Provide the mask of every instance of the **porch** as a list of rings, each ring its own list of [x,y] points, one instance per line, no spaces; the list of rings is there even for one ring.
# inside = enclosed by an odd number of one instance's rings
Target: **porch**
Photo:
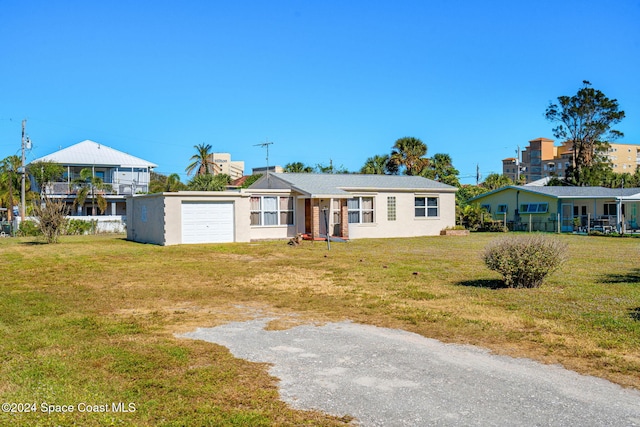
[[[308,236],[308,240],[317,240],[325,238],[328,236],[334,237],[338,237],[345,240],[349,238],[348,224],[349,222],[349,199],[345,198],[331,198],[327,199],[311,198],[303,198],[298,199],[304,203],[304,230],[300,230],[301,234]]]
[[[63,181],[55,182],[51,183],[43,188],[43,192],[48,195],[69,195],[76,194],[82,184],[78,183],[83,169],[91,169],[93,176],[100,179],[107,186],[102,190],[103,194],[116,195],[132,195],[140,193],[147,193],[149,190],[150,172],[150,168],[122,167],[77,166],[66,166],[63,175]]]

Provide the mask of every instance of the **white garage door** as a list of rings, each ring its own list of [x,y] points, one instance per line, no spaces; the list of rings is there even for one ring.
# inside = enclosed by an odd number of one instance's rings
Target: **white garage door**
[[[233,203],[229,202],[182,202],[182,243],[209,243],[230,242],[234,242],[234,214]]]

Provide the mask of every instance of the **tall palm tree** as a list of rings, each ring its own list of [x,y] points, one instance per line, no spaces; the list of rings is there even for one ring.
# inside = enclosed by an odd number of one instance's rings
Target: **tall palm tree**
[[[7,220],[12,220],[13,216],[13,208],[15,201],[20,200],[20,190],[21,186],[18,171],[22,164],[21,158],[16,155],[5,157],[0,163],[0,204],[1,204],[7,207]]]
[[[194,170],[196,175],[206,175],[211,173],[214,169],[215,164],[212,159],[211,152],[212,148],[210,144],[206,144],[202,143],[194,146],[196,153],[190,158],[191,162],[187,167],[186,171],[189,176]]]
[[[360,173],[365,174],[386,174],[388,171],[388,165],[390,157],[389,155],[375,155],[375,156],[368,158],[363,166],[360,171]]]
[[[404,173],[407,175],[418,175],[423,168],[428,164],[428,159],[425,158],[427,151],[427,146],[420,139],[412,137],[405,137],[397,140],[394,144],[389,162],[391,166],[397,168],[404,167]]]

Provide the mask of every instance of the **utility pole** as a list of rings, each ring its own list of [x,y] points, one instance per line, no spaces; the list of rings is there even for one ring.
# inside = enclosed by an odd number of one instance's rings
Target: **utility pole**
[[[515,161],[516,167],[516,184],[517,186],[520,180],[520,148],[518,144],[516,152],[517,156]]]
[[[22,119],[22,124],[21,153],[22,154],[21,159],[22,163],[21,168],[22,177],[21,178],[21,202],[20,211],[21,221],[25,221],[25,212],[26,198],[25,194],[26,178],[25,155],[26,145],[31,143],[28,136],[25,137],[26,119]]]

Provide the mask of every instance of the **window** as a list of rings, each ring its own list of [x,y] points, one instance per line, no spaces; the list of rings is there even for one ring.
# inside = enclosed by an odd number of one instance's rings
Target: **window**
[[[415,197],[415,217],[439,217],[438,204],[438,197]]]
[[[395,221],[396,219],[396,197],[394,196],[391,196],[387,197],[387,220],[390,221]]]
[[[504,204],[499,204],[497,210],[497,214],[504,214],[508,212],[508,205]]]
[[[604,209],[604,215],[613,216],[617,215],[617,208],[615,203],[611,204],[607,204],[605,203],[603,207]],[[625,215],[625,206],[623,203],[622,208],[622,215]]]
[[[521,204],[520,207],[520,213],[547,213],[548,211],[548,203],[530,203],[528,204]]]
[[[491,213],[491,205],[487,204],[483,204],[482,203],[481,208],[485,210],[486,212]]]
[[[348,216],[348,223],[374,223],[374,218],[373,197],[356,197],[347,200]]]
[[[293,197],[263,196],[250,197],[250,222],[252,226],[293,225],[294,220]]]

